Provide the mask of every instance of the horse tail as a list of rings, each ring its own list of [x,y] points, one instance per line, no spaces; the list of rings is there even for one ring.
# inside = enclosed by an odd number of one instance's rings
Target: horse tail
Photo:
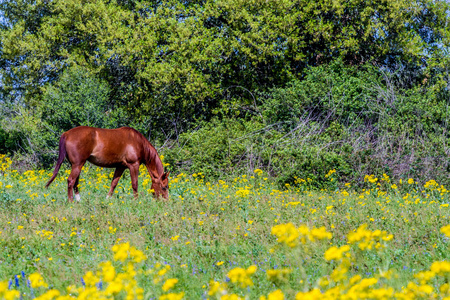
[[[59,154],[57,162],[52,176],[45,186],[45,188],[49,188],[47,187],[53,182],[56,177],[61,166],[67,154],[66,149],[65,140],[66,142],[66,136],[63,134],[60,139],[59,144]]]

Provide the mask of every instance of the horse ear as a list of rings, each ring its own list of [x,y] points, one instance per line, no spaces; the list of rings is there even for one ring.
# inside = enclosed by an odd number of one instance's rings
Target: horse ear
[[[161,177],[162,180],[166,180],[164,179],[169,178],[170,170],[169,172],[163,173],[163,175]]]

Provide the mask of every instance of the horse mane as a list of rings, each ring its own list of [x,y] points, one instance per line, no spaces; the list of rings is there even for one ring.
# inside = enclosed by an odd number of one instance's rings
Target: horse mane
[[[148,140],[144,138],[144,149],[145,153],[146,163],[149,163],[154,162],[153,164],[154,166],[155,164],[158,175],[162,175],[164,172],[164,168],[161,160],[155,148]]]
[[[164,172],[164,167],[155,147],[145,138],[143,134],[136,130],[136,129],[128,127],[122,127],[126,130],[128,130],[135,133],[135,134],[141,138],[141,140],[144,150],[144,156],[145,164],[150,164],[151,168],[153,164],[153,166],[158,175],[162,175]]]
[[[144,137],[144,135],[135,129],[130,127],[122,127],[121,129],[135,133],[138,137],[140,137],[144,150],[144,156],[145,164],[150,164],[151,162],[155,162],[153,164],[158,175],[162,175],[164,172],[164,167],[155,147]]]

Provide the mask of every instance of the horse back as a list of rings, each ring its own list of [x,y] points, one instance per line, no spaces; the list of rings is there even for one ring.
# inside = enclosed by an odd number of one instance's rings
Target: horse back
[[[143,143],[145,138],[137,131],[128,127],[124,127],[116,129],[105,129],[83,126],[71,129],[63,134],[66,135],[66,146],[68,159],[72,163],[87,160],[96,165],[104,167],[116,167],[121,165],[125,166],[137,162],[141,162],[144,158],[145,153]]]

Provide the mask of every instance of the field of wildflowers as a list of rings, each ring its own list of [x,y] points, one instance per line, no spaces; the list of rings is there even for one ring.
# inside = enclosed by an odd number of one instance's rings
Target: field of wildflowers
[[[43,188],[51,173],[45,170],[21,172],[11,169],[11,160],[0,155],[0,299],[314,299],[429,299],[450,297],[450,274],[449,249],[450,225],[449,191],[433,180],[420,182],[411,178],[394,182],[385,174],[379,177],[368,175],[364,178],[364,190],[354,190],[350,184],[331,190],[314,191],[309,188],[312,180],[298,178],[295,185],[279,190],[261,170],[229,180],[210,182],[201,174],[178,174],[170,179],[170,200],[152,200],[149,175],[141,168],[139,200],[133,199],[129,175],[121,179],[114,197],[106,199],[113,170],[86,165],[81,175],[80,184],[81,202],[68,203],[66,181],[69,171],[62,171],[48,191]],[[331,170],[325,177],[332,182],[338,182],[337,170]]]

